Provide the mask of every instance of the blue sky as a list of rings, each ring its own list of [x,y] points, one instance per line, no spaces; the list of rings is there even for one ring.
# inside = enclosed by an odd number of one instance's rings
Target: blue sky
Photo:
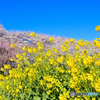
[[[18,31],[16,30],[23,31],[34,31],[35,33],[48,34],[51,36],[53,35],[58,36],[62,36],[68,38],[73,38],[78,40],[84,38],[82,39],[90,41],[100,37],[100,32],[95,31],[95,27],[99,25],[100,25],[100,0],[59,0],[15,0],[1,0],[0,3],[0,23],[3,24],[4,28],[7,30],[13,30]]]

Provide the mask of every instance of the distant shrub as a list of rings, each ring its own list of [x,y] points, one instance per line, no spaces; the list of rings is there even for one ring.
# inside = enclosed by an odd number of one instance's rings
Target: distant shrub
[[[10,42],[8,42],[0,41],[0,70],[3,66],[4,69],[4,65],[7,64],[11,65],[13,67],[11,68],[16,68],[17,66],[17,64],[14,60],[13,62],[11,61],[10,60],[11,57],[15,57],[17,53],[17,51],[13,48],[10,47]],[[1,69],[0,71],[0,75],[2,73]]]

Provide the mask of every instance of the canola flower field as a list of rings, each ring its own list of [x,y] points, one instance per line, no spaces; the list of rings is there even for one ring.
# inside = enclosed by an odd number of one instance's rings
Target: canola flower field
[[[59,56],[59,50],[55,49],[54,46],[50,49],[47,50],[47,52],[44,52],[44,48],[41,41],[40,43],[37,38],[38,43],[37,41],[38,48],[28,47],[24,47],[21,49],[25,52],[21,53],[17,53],[16,58],[11,58],[10,61],[17,61],[15,62],[19,64],[17,68],[12,68],[11,65],[4,65],[4,68],[0,68],[2,72],[6,72],[8,69],[9,73],[8,74],[6,73],[0,74],[0,100],[100,100],[100,53],[99,51],[97,55],[95,54],[91,57],[87,55],[89,53],[85,50],[83,50],[81,55],[80,52],[80,46],[84,46],[88,47],[88,45],[92,45],[87,41],[86,42],[82,41],[78,41],[79,46],[75,46],[76,42],[75,42],[73,38],[69,40],[71,41],[65,41],[63,45],[61,45],[62,51],[64,52],[68,52],[69,44],[70,43],[72,43],[75,47],[76,51],[76,52],[73,57],[69,52],[66,56]],[[72,96],[71,98],[70,93],[72,91],[81,93],[82,92],[96,92],[99,94],[96,96]],[[100,43],[99,39],[94,40],[93,46],[97,46],[95,47],[100,48]],[[27,56],[28,52],[32,56],[35,62],[33,64],[29,62],[29,58]],[[34,38],[38,35],[37,34],[31,31],[30,35]],[[54,38],[50,36],[49,41],[53,44],[54,42]],[[16,44],[10,44],[11,47],[16,49],[17,51],[17,47]],[[99,25],[94,29],[99,32],[100,31],[100,27]]]

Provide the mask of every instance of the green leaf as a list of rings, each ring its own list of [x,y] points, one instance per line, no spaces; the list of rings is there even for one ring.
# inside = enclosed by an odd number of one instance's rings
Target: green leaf
[[[47,100],[44,96],[42,99],[43,100]]]
[[[41,100],[41,98],[37,96],[34,96],[33,100]]]
[[[43,98],[48,98],[48,96],[44,91],[43,94]]]

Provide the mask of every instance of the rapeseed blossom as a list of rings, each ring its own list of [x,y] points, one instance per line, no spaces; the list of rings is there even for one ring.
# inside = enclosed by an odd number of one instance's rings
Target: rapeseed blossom
[[[11,49],[12,48],[16,48],[17,47],[16,44],[10,44]]]
[[[5,70],[6,69],[10,69],[11,67],[11,65],[4,65]]]
[[[51,43],[55,41],[53,37],[50,37],[49,40]]]
[[[100,30],[100,25],[99,25],[94,29],[99,32]]]
[[[30,36],[34,37],[33,38],[37,36],[37,34],[33,32],[32,33],[31,31]]]
[[[78,51],[79,50],[80,52],[80,46],[86,46],[88,49],[88,45],[90,45],[91,46],[87,40],[85,44],[84,39],[78,41],[78,45],[77,47],[73,38],[69,40],[71,41],[70,42],[74,44],[76,51],[74,55],[69,54],[69,42],[67,39],[61,47],[63,52],[67,52],[67,54],[63,56],[64,55],[59,56],[60,52],[53,47],[49,51],[49,48],[45,54],[44,49],[42,42],[37,42],[37,48],[29,47],[24,47],[22,48],[24,52],[22,53],[18,53],[16,56],[17,59],[13,58],[14,57],[10,58],[10,61],[16,61],[18,64],[17,68],[13,68],[10,70],[8,69],[12,67],[9,65],[5,65],[3,66],[5,67],[0,69],[3,72],[7,70],[8,70],[8,77],[6,74],[5,76],[0,74],[0,100],[7,100],[11,99],[13,100],[16,98],[20,100],[23,99],[30,99],[28,98],[35,99],[42,99],[41,98],[44,94],[44,96],[48,98],[45,99],[52,99],[67,100],[90,100],[90,97],[84,96],[83,97],[77,96],[79,97],[71,97],[69,96],[70,90],[74,90],[76,92],[91,90],[98,92],[100,95],[100,82],[99,73],[100,59],[100,53],[93,55],[92,57],[88,56],[88,52],[87,50],[83,50],[81,55]],[[27,57],[27,53],[30,53],[34,59],[34,63],[32,65],[30,62],[29,58]],[[99,43],[100,43],[96,38],[94,41],[94,47],[95,45],[98,49],[99,47]],[[35,96],[30,93],[38,93],[39,92],[40,97]],[[36,34],[32,31],[30,35],[34,37]],[[99,96],[95,97],[91,97],[94,100],[98,99]],[[51,37],[49,40],[53,42],[55,40]],[[16,47],[15,45],[11,45],[11,47]],[[29,94],[31,94],[31,97],[29,97]],[[23,97],[23,93],[25,94]],[[43,94],[40,93],[44,92],[43,93]]]

